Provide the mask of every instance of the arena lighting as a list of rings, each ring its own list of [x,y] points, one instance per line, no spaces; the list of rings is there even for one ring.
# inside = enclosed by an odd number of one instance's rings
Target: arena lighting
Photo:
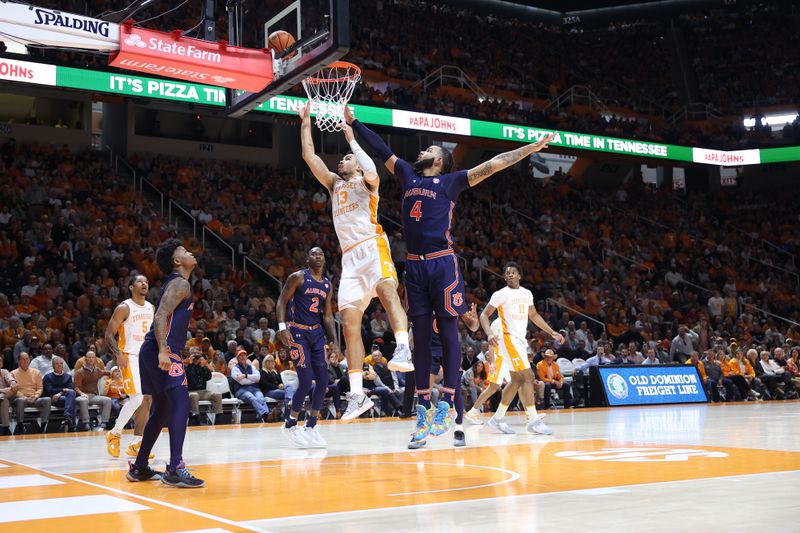
[[[763,124],[770,126],[782,126],[788,123],[794,122],[800,115],[796,112],[792,114],[765,115],[763,119]],[[752,117],[743,119],[743,125],[748,128],[751,128],[755,126],[755,118]]]

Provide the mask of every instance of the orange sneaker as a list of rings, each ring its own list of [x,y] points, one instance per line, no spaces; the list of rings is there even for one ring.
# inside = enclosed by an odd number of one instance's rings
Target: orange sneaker
[[[136,443],[132,443],[127,447],[126,451],[126,455],[130,457],[137,457],[138,455],[141,443],[137,441]],[[151,452],[149,455],[149,459],[153,459],[155,455]]]
[[[117,458],[120,456],[120,435],[115,435],[112,431],[106,432],[107,451],[112,457]]]

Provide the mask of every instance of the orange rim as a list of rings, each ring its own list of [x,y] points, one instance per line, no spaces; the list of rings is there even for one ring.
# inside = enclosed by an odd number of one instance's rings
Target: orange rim
[[[337,78],[327,78],[318,76],[306,78],[305,81],[312,84],[329,83],[338,83],[356,79],[356,78],[361,76],[361,69],[357,65],[344,61],[336,61],[323,68],[333,69],[334,68],[348,69],[352,71],[348,75]],[[316,73],[319,74],[323,69]]]

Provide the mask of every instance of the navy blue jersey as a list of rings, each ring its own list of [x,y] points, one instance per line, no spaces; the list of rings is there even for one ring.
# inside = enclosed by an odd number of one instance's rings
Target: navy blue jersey
[[[423,255],[448,249],[452,247],[451,223],[456,200],[461,191],[469,187],[466,170],[459,171],[438,176],[426,177],[419,175],[409,162],[399,159],[395,162],[395,175],[402,179],[404,188],[402,209],[403,215],[403,226],[408,252],[415,255]]]
[[[290,321],[299,324],[310,326],[321,324],[325,306],[325,302],[331,287],[331,284],[328,278],[323,276],[322,281],[317,281],[313,276],[309,269],[303,269],[304,281],[296,289],[293,296],[288,305],[288,315]]]
[[[167,344],[171,351],[178,356],[184,348],[186,343],[188,326],[192,315],[193,301],[191,294],[190,296],[179,304],[168,318],[167,325]],[[173,272],[164,279],[156,306],[156,313],[157,313],[164,293],[170,283],[181,276],[177,272]],[[150,329],[146,335],[143,346],[149,345],[148,348],[155,348],[155,352],[158,353],[158,344],[154,335],[154,325],[151,325]]]

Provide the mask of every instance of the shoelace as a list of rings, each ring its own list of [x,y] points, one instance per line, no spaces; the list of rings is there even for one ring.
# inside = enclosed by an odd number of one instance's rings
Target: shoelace
[[[446,409],[444,409],[437,407],[434,417],[434,424],[441,426],[445,423],[446,418],[449,413],[449,407]]]
[[[418,410],[417,415],[417,427],[423,427],[427,421],[427,412],[423,410]]]

